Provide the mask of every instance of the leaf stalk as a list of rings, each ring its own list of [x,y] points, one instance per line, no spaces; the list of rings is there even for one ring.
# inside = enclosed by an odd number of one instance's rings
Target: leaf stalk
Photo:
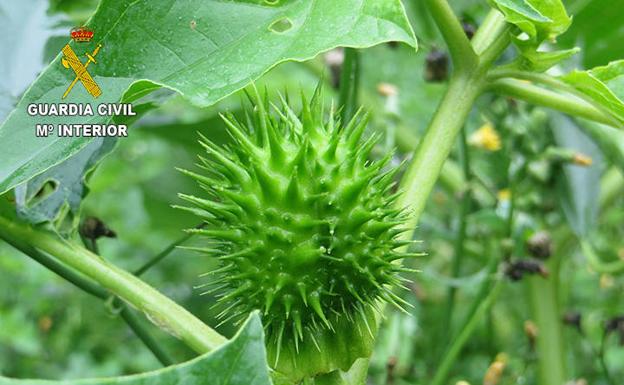
[[[27,225],[9,220],[0,215],[0,237],[8,242],[15,241],[29,244],[33,247],[53,256],[57,261],[92,279],[135,308],[145,314],[152,323],[181,340],[198,353],[202,354],[215,349],[228,340],[205,324],[185,309],[176,303],[133,275],[115,266],[84,248],[57,238],[49,233],[35,229]]]

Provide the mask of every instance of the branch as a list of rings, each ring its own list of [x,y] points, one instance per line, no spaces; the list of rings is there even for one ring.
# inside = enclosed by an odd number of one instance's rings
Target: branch
[[[481,320],[493,305],[498,295],[502,288],[502,278],[494,278],[494,284],[490,282],[489,276],[482,284],[478,295],[473,302],[469,317],[463,325],[461,330],[446,351],[441,362],[436,370],[430,385],[440,385],[444,384],[453,365],[459,356],[461,351],[472,335]],[[490,265],[490,274],[494,274],[495,270],[498,266],[497,259],[494,259],[495,262]]]
[[[139,268],[133,271],[133,274],[138,277],[139,277],[152,267],[157,264],[169,255],[172,251],[195,235],[195,233],[190,232],[185,235],[172,243],[168,246],[162,251],[158,254],[149,260]],[[202,223],[194,227],[197,229],[200,229],[204,227],[206,223]]]
[[[53,256],[60,262],[92,279],[146,315],[151,322],[184,342],[198,353],[203,353],[213,350],[228,340],[206,325],[189,312],[176,303],[133,275],[113,265],[82,247],[61,240],[49,233],[33,229],[28,225],[16,223],[0,216],[0,237],[10,242],[14,241],[26,243]]]
[[[599,273],[614,274],[618,274],[624,271],[624,260],[618,259],[619,260],[606,261],[602,260],[596,252],[591,244],[586,240],[580,240],[582,250],[584,254],[587,259],[589,264],[592,269]]]
[[[358,51],[354,48],[344,48],[344,60],[340,76],[339,93],[339,108],[342,108],[342,123],[347,124],[351,119],[357,110],[358,102],[358,95],[360,79],[360,60]]]
[[[555,77],[546,74],[540,73],[517,70],[510,70],[502,67],[492,70],[488,75],[488,79],[493,80],[509,78],[519,79],[546,86],[556,91],[566,94],[572,95],[584,101],[599,111],[604,115],[612,117],[612,123],[606,123],[619,128],[623,125],[613,116],[609,110],[583,92]]]
[[[502,36],[509,35],[506,30],[511,27],[506,22],[502,13],[495,9],[491,9],[481,25],[476,32],[471,41],[472,46],[477,55],[481,55],[498,39]]]
[[[481,91],[482,77],[475,75],[475,77],[453,77],[450,82],[447,91],[436,112],[424,136],[421,140],[407,169],[401,181],[400,188],[402,192],[398,202],[398,207],[406,209],[409,213],[409,220],[407,227],[415,229],[429,196],[439,176],[443,166],[468,115],[476,99]],[[412,232],[407,232],[403,234],[407,238],[412,237]]]
[[[479,60],[473,48],[460,23],[450,6],[446,0],[426,0],[429,6],[429,10],[441,33],[448,47],[449,51],[454,67],[458,70],[475,68]]]
[[[491,91],[501,94],[513,97],[535,104],[551,108],[571,115],[580,117],[615,127],[621,127],[620,123],[608,114],[604,113],[585,101],[571,94],[564,94],[556,92],[525,82],[513,79],[500,79],[491,83],[488,87]]]
[[[78,288],[95,297],[105,301],[110,297],[109,293],[104,289],[90,280],[79,274],[27,244],[14,239],[7,239],[5,240],[15,248],[47,268]],[[138,320],[135,314],[123,304],[120,304],[120,315],[137,336],[141,339],[163,366],[171,366],[174,362],[166,352],[149,333]]]

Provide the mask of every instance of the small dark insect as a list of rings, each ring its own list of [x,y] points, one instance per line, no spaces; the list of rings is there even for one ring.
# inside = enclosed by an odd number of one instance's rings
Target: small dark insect
[[[581,326],[582,322],[582,316],[580,312],[576,311],[571,311],[566,313],[563,317],[563,323],[576,329],[577,331],[582,332]]]
[[[462,21],[462,27],[468,39],[472,39],[472,38],[476,32],[476,28],[474,24],[467,21]]]
[[[447,53],[433,48],[427,56],[426,61],[425,80],[428,82],[442,82],[446,80],[448,76],[448,71],[449,59]]]
[[[103,237],[114,238],[116,237],[116,233],[105,225],[100,219],[93,217],[89,217],[85,219],[80,228],[80,234],[88,239],[93,240]]]
[[[510,262],[507,266],[505,270],[505,274],[513,281],[518,281],[522,279],[525,274],[538,274],[545,278],[548,277],[549,273],[546,267],[542,263],[541,261],[533,259],[522,259],[516,261]]]
[[[608,320],[605,324],[605,334],[616,333],[619,335],[619,342],[621,346],[624,346],[624,315],[619,315]]]

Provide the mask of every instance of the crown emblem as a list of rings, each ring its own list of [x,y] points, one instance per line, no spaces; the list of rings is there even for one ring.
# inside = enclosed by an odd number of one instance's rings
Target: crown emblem
[[[76,27],[71,30],[70,35],[72,39],[73,40],[77,42],[89,42],[93,37],[94,33],[92,30],[87,27]]]

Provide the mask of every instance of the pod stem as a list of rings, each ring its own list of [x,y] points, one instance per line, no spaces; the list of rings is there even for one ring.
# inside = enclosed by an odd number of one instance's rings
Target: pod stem
[[[538,329],[538,334],[536,340],[536,349],[538,357],[537,380],[537,385],[562,385],[567,382],[566,376],[564,343],[561,326],[561,314],[558,297],[559,267],[560,263],[559,258],[552,258],[548,266],[550,273],[548,278],[538,277],[531,277],[527,279],[527,284],[532,317]]]
[[[488,277],[482,285],[477,296],[473,302],[468,318],[462,327],[459,333],[447,350],[442,361],[436,370],[431,385],[440,385],[444,384],[453,365],[467,342],[474,332],[480,321],[484,318],[491,308],[495,301],[502,287],[503,280],[497,276],[493,285]],[[495,271],[498,265],[498,259],[494,259],[489,268],[491,273]]]
[[[135,276],[113,265],[85,248],[70,243],[56,237],[50,233],[35,229],[25,224],[11,221],[4,217],[0,216],[0,237],[10,243],[14,241],[29,245],[52,256],[59,262],[92,279],[135,308],[143,312],[151,322],[167,332],[177,337],[198,353],[205,353],[214,349],[225,343],[227,339],[208,326],[182,307],[152,287]]]

